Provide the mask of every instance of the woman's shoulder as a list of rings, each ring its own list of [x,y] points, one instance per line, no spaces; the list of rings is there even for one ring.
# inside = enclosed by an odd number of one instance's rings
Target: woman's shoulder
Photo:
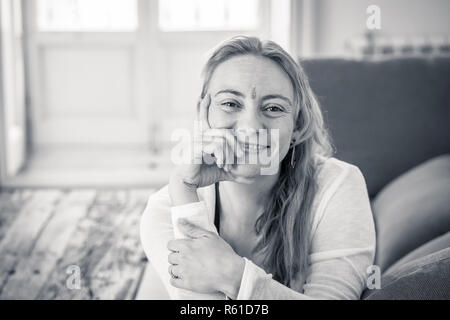
[[[356,183],[355,187],[366,187],[364,178],[362,173],[360,169],[355,165],[338,159],[334,157],[329,157],[317,156],[317,166],[316,179],[319,189],[325,190],[336,189],[343,183]]]
[[[313,220],[313,230],[311,236],[317,239],[327,239],[336,232],[340,235],[332,239],[340,239],[341,243],[346,245],[355,244],[355,247],[367,247],[372,246],[375,241],[373,215],[371,209],[366,183],[363,175],[361,171],[357,166],[341,160],[331,157],[323,160],[317,173],[318,191],[316,195]],[[323,242],[315,242],[316,251],[322,251]],[[320,236],[316,235],[319,229],[320,225]],[[321,247],[320,250],[316,246]]]
[[[336,208],[336,204],[342,204],[351,203],[355,205],[361,204],[364,208],[369,207],[369,201],[365,179],[361,171],[357,166],[333,157],[318,157],[316,177],[317,187],[313,208],[314,214],[314,223],[316,228],[325,214],[327,208],[330,208],[330,203],[334,202],[332,208]],[[351,211],[345,214],[352,214]]]

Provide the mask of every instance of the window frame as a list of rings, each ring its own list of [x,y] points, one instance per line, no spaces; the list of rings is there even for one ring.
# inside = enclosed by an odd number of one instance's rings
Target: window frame
[[[70,33],[74,33],[81,34],[85,33],[92,34],[98,33],[104,34],[113,33],[111,34],[118,33],[133,33],[137,31],[141,22],[139,13],[140,1],[142,0],[136,0],[136,24],[135,28],[131,29],[110,29],[112,30],[104,29],[91,29],[93,30],[85,29],[87,30],[79,29],[80,30],[74,29],[69,29],[65,30],[63,29],[59,30],[55,29],[56,30],[48,29],[50,30],[40,29],[39,25],[38,8],[38,1],[35,0],[31,3],[26,5],[32,9],[31,12],[33,13],[32,22],[33,26],[32,27],[33,31],[37,33],[49,33],[56,34],[61,33],[65,34]]]
[[[156,12],[151,15],[155,23],[152,23],[153,33],[158,41],[165,44],[192,44],[213,42],[218,36],[224,39],[228,38],[237,34],[251,35],[266,38],[270,34],[270,14],[271,0],[259,0],[258,13],[258,19],[256,27],[253,29],[238,29],[216,30],[204,30],[170,31],[161,30],[159,24],[159,0],[149,0],[153,2],[152,6]],[[263,24],[263,21],[269,21],[267,24]]]
[[[270,0],[257,0],[256,25],[250,28],[235,27],[211,28],[195,28],[181,29],[165,30],[161,28],[160,13],[159,2],[165,0],[156,0],[157,4],[157,27],[160,32],[170,34],[180,34],[178,33],[193,35],[191,34],[207,33],[212,32],[217,33],[221,33],[228,34],[226,33],[247,32],[254,32],[260,29],[262,25],[262,18],[268,13],[267,6]]]

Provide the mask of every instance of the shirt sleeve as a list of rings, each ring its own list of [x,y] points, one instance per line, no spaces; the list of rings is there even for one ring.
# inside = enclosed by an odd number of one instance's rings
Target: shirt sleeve
[[[140,227],[140,236],[143,249],[148,259],[152,264],[158,275],[162,281],[171,299],[175,299],[196,300],[200,299],[211,300],[221,300],[226,298],[224,294],[220,293],[214,294],[203,294],[181,289],[174,287],[170,284],[170,276],[168,272],[169,265],[168,256],[170,252],[167,248],[167,243],[171,240],[185,237],[178,229],[177,224],[178,219],[184,218],[190,222],[210,231],[217,232],[214,226],[209,220],[206,205],[203,201],[172,207],[167,186],[149,197],[146,208],[141,218]]]
[[[276,281],[262,269],[249,260],[245,259],[245,267],[237,299],[298,299],[302,300],[311,299],[359,299],[362,292],[366,286],[367,268],[373,264],[375,252],[375,229],[367,189],[363,175],[356,166],[349,165],[339,178],[342,182],[333,189],[328,191],[332,193],[323,207],[323,213],[312,238],[311,251],[309,258],[309,265],[302,291],[296,291]]]

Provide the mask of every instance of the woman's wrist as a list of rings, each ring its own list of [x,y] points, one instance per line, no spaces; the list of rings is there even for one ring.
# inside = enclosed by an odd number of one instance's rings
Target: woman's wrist
[[[219,291],[223,292],[226,296],[234,300],[236,299],[239,293],[240,287],[245,266],[245,260],[241,257],[236,254],[235,259],[228,264],[224,269],[226,272],[225,276],[221,280],[221,285]]]
[[[199,200],[197,193],[197,189],[195,186],[189,185],[183,182],[181,178],[175,175],[173,175],[170,180],[169,185],[169,194],[172,201],[172,206],[177,206],[195,202],[198,202]]]

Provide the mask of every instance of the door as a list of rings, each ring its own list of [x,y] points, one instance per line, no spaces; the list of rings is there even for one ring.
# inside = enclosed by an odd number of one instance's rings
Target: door
[[[25,98],[25,86],[23,44],[23,36],[21,6],[21,2],[13,0],[0,0],[0,21],[1,25],[0,46],[0,78],[0,118],[2,131],[0,135],[3,139],[2,143],[0,163],[2,163],[2,177],[13,176],[21,169],[25,162],[26,146]]]
[[[146,35],[146,16],[140,17],[139,12],[145,12],[146,1],[130,0],[37,0],[25,2],[27,6],[28,54],[29,62],[33,141],[34,147],[62,145],[135,145],[145,143],[148,139],[149,100],[146,95],[145,80],[146,73],[150,72],[144,54]]]

